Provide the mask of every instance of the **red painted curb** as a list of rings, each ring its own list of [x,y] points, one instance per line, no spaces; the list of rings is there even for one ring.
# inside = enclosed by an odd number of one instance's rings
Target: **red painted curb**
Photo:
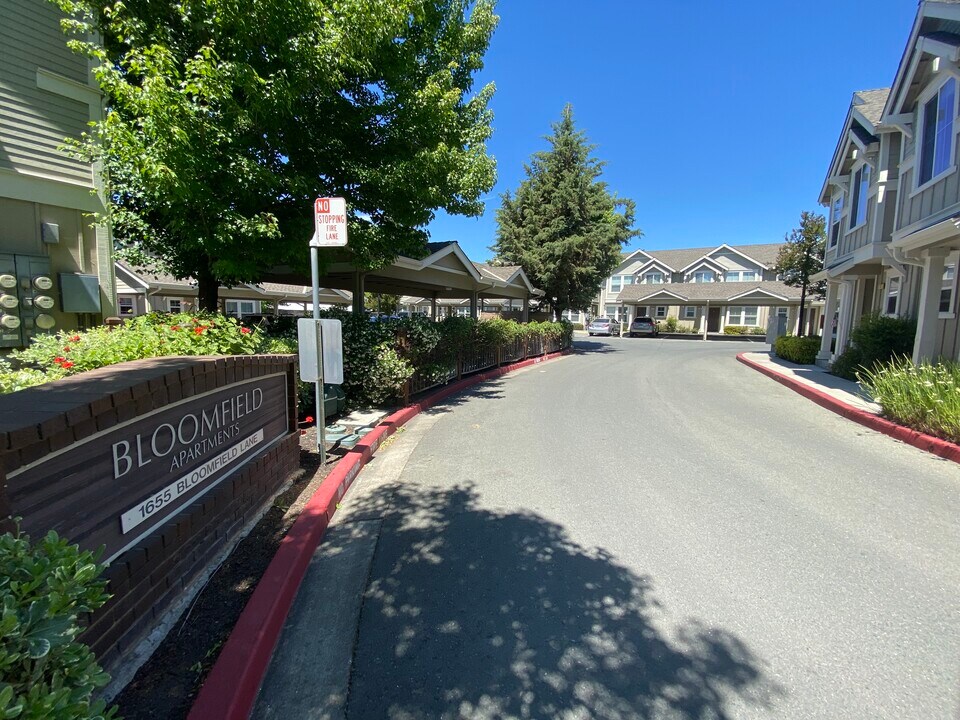
[[[249,717],[284,623],[312,557],[337,509],[337,505],[357,476],[385,439],[419,413],[463,389],[516,370],[567,354],[570,349],[494,369],[448,385],[427,397],[388,416],[341,459],[315,492],[285,537],[245,607],[192,706],[187,720],[245,720]]]
[[[765,375],[823,407],[853,421],[894,438],[915,447],[956,463],[960,463],[960,445],[908,428],[866,411],[862,410],[801,382],[747,358],[742,352],[736,356],[738,361]]]

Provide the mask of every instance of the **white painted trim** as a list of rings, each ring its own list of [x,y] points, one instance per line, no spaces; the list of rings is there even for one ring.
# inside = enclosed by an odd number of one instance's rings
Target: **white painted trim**
[[[950,166],[939,174],[933,177],[921,186],[917,186],[907,195],[911,199],[922,193],[936,184],[941,181],[952,175],[958,171],[958,166],[955,164]],[[914,179],[918,178],[918,173],[914,171]]]
[[[938,77],[925,88],[918,96],[916,102],[918,115],[917,134],[914,150],[915,166],[913,177],[914,190],[908,196],[912,198],[937,182],[957,171],[956,160],[957,132],[957,109],[960,98],[960,78],[951,74],[949,77]],[[922,132],[925,124],[926,104],[938,94],[951,78],[954,82],[954,93],[953,106],[951,110],[951,128],[950,153],[947,168],[919,186],[920,166],[919,162],[923,139]],[[936,144],[933,151],[936,158]]]
[[[795,298],[790,298],[758,287],[754,289],[746,291],[743,293],[727,298],[726,302],[732,302],[758,293],[773,298],[787,302],[794,300],[798,302],[799,300]]]
[[[49,92],[92,106],[99,108],[102,100],[102,95],[96,88],[70,79],[42,68],[37,68],[36,82],[39,89]]]

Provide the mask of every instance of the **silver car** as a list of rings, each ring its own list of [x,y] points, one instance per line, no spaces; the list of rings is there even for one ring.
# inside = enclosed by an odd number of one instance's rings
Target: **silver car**
[[[653,318],[646,316],[641,316],[634,319],[629,328],[629,336],[632,337],[643,335],[650,337],[656,337],[659,331],[657,322]]]
[[[620,323],[615,320],[607,318],[596,318],[589,323],[586,329],[590,336],[599,335],[621,335],[621,330]]]

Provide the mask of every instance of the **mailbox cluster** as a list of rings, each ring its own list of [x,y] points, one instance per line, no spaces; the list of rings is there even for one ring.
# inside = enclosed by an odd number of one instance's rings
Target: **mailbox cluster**
[[[56,321],[52,312],[55,306],[54,285],[49,258],[39,256],[1,254],[0,259],[0,347],[17,347],[26,345],[35,334],[55,329]]]

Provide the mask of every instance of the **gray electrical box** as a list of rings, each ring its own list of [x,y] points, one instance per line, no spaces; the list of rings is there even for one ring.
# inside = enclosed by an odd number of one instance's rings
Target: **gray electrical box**
[[[60,224],[45,222],[41,223],[41,224],[41,234],[43,242],[47,244],[59,244],[60,240]]]
[[[99,314],[101,310],[101,301],[99,280],[96,275],[90,275],[71,273],[60,273],[59,276],[62,311],[72,313],[88,313]]]

